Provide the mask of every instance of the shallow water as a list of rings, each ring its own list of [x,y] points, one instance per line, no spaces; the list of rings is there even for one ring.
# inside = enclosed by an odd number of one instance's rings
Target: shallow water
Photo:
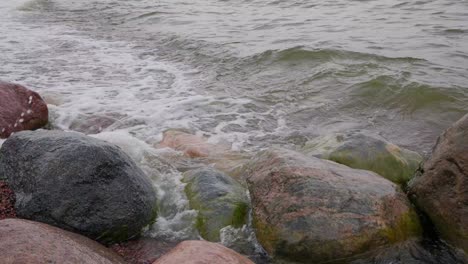
[[[431,0],[413,1],[391,0],[327,0],[323,1],[231,0],[125,0],[1,0],[0,5],[0,79],[21,83],[59,101],[53,109],[52,122],[61,129],[73,129],[86,116],[110,117],[117,121],[103,131],[128,134],[151,146],[161,139],[161,132],[168,128],[185,128],[210,137],[210,142],[231,142],[233,149],[254,150],[272,145],[298,147],[311,137],[332,132],[363,129],[380,134],[392,142],[424,154],[430,150],[440,132],[468,111],[468,2],[455,0]],[[178,212],[167,212],[167,219],[192,217],[182,197],[176,197]],[[173,230],[174,235],[191,236],[187,226],[169,226],[186,220],[168,222],[168,226],[155,231]],[[171,190],[177,190],[180,185],[163,177],[162,181]],[[115,135],[103,134],[103,138],[113,139]]]

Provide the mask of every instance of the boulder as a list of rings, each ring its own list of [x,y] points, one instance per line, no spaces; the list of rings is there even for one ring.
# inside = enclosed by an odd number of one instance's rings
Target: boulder
[[[422,161],[422,157],[417,153],[397,146],[387,141],[380,136],[358,131],[354,131],[347,133],[339,133],[318,137],[306,143],[302,151],[308,155],[330,160],[346,165],[352,168],[368,170],[372,171],[396,183],[403,185],[407,183],[414,174]]]
[[[175,247],[179,243],[175,242],[161,241],[160,239],[156,239],[147,237],[142,237],[135,240],[128,241],[121,243],[112,245],[110,248],[115,251],[129,264],[145,264],[152,263]]]
[[[443,238],[468,253],[468,115],[465,116],[449,128],[439,137],[430,158],[425,162],[417,176],[409,183],[409,192],[410,196],[420,209],[427,214]]]
[[[239,254],[234,251],[216,243],[201,241],[184,241],[179,244],[171,251],[153,263],[154,264],[182,264],[180,263],[189,264],[252,264],[254,263],[244,256]]]
[[[0,150],[0,174],[4,174],[10,187],[15,192],[16,198],[15,208],[19,217],[42,222],[85,235],[103,243],[112,243],[122,241],[139,235],[142,228],[153,222],[156,216],[156,194],[151,182],[143,172],[121,149],[114,145],[82,134],[43,130],[33,132],[27,131],[19,132],[7,139]]]
[[[334,162],[306,156],[293,151],[281,149],[270,149],[259,154],[247,167],[247,181],[252,201],[253,215],[253,223],[258,240],[273,258],[304,263],[326,263],[345,259],[374,250],[382,246],[387,246],[411,237],[417,237],[422,233],[418,218],[404,194],[398,186],[373,172],[353,169]]]
[[[468,260],[462,252],[452,250],[449,246],[441,241],[435,240],[434,239],[428,240],[409,239],[409,240],[387,247],[379,249],[370,256],[362,258],[358,257],[358,259],[351,262],[350,264],[443,264],[466,264]]]
[[[167,147],[183,152],[187,156],[192,158],[207,157],[212,155],[215,153],[223,152],[228,150],[228,146],[217,145],[209,143],[204,138],[179,130],[172,129],[164,132],[163,135],[163,140],[159,144],[160,147]]]
[[[48,110],[46,104],[38,94],[20,85],[0,81],[0,138],[8,138],[12,133],[24,130],[32,130],[40,128],[46,125],[48,121]]]
[[[55,263],[72,264],[76,263],[89,264],[123,264],[124,262],[117,254],[94,241],[83,236],[60,229],[46,224],[20,219],[8,219],[0,221],[0,262],[4,264],[27,263]]]
[[[239,183],[227,175],[212,168],[205,167],[184,173],[183,181],[187,184],[185,188],[185,192],[189,200],[191,208],[198,211],[196,226],[203,238],[207,240],[216,242],[220,241],[220,230],[226,226],[241,227],[247,223],[249,204],[249,200],[247,196],[247,190],[242,187]]]
[[[89,115],[81,114],[77,116],[69,126],[70,130],[81,132],[85,134],[95,134],[100,133],[121,120],[124,116],[120,114],[111,112],[109,113],[104,113],[97,115],[98,114],[93,115]]]
[[[176,168],[179,168],[183,171],[198,166],[193,164],[194,159],[199,165],[200,163],[211,166],[237,179],[242,180],[242,169],[246,162],[251,158],[249,154],[240,152],[232,151],[230,146],[219,144],[213,144],[206,141],[208,139],[179,130],[171,129],[163,132],[163,140],[158,144],[157,148],[170,148],[179,151],[183,153],[183,157],[168,153],[165,158],[172,161]]]

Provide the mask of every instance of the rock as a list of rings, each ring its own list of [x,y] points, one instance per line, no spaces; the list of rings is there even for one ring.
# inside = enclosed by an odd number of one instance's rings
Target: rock
[[[115,253],[94,241],[82,236],[41,223],[20,219],[7,219],[0,221],[0,255],[1,263],[5,264],[24,263],[59,263],[70,264],[74,263],[93,264],[111,264],[124,263],[124,261]]]
[[[64,102],[63,97],[60,93],[48,91],[44,91],[46,92],[41,92],[41,96],[47,105],[59,106],[63,104]]]
[[[121,256],[122,256],[126,263],[133,264],[145,264],[152,263],[175,247],[178,244],[175,242],[169,242],[161,241],[156,239],[145,237],[143,237],[136,240],[129,241],[117,244],[112,245],[110,248],[115,251]]]
[[[372,171],[396,183],[404,185],[413,176],[422,160],[422,157],[417,153],[397,146],[376,135],[353,131],[348,133],[338,133],[319,137],[307,142],[302,150],[306,155],[331,160],[346,165],[352,168],[368,170]]]
[[[427,239],[422,240],[410,239],[410,240],[388,247],[379,249],[370,257],[362,259],[360,258],[351,262],[351,264],[439,264],[443,263],[452,264],[466,264],[468,260],[461,252],[454,251],[441,241],[433,240],[428,241]]]
[[[4,181],[0,181],[0,220],[2,220],[8,218],[15,218],[16,216],[16,212],[14,208],[15,201],[15,197],[14,193]]]
[[[410,196],[420,209],[428,215],[444,239],[468,253],[468,115],[465,115],[463,118],[454,124],[443,133],[438,139],[431,156],[424,164],[420,172],[409,184],[409,192]]]
[[[0,81],[0,138],[7,138],[14,132],[25,130],[32,130],[40,128],[46,125],[48,121],[48,110],[46,104],[38,94],[20,85]]]
[[[0,150],[0,173],[6,175],[10,186],[16,194],[16,202],[15,207],[19,217],[47,223],[68,230],[82,234],[104,243],[114,243],[129,239],[138,235],[143,227],[153,222],[156,216],[156,195],[152,184],[145,174],[136,165],[121,149],[112,144],[76,133],[70,133],[59,131],[44,131],[20,132],[7,139]]]
[[[87,134],[96,134],[101,132],[114,124],[124,117],[123,115],[116,113],[104,113],[106,114],[92,115],[80,115],[70,124],[69,129],[75,131],[81,132]]]
[[[290,150],[271,149],[259,154],[247,167],[247,180],[252,201],[253,213],[253,223],[258,240],[273,258],[306,263],[326,263],[338,260],[343,260],[366,252],[420,235],[421,229],[418,218],[405,196],[395,184],[372,172],[354,169],[329,161],[307,156]]]
[[[221,172],[211,168],[204,168],[185,172],[183,182],[187,183],[185,188],[185,192],[188,198],[192,209],[198,210],[198,215],[196,225],[202,237],[207,240],[216,242],[220,241],[220,230],[226,226],[241,227],[247,223],[249,204],[246,190],[240,184],[230,177]]]
[[[208,143],[204,138],[194,135],[178,130],[168,130],[163,133],[163,139],[158,146],[163,147],[167,147],[183,152],[187,156],[192,158],[207,157],[212,155],[215,153],[223,152],[228,150],[227,146],[216,145]]]
[[[180,263],[189,264],[254,264],[249,259],[219,244],[205,241],[184,241],[168,253],[153,263],[154,264],[182,264]]]
[[[172,129],[164,132],[163,135],[163,139],[157,147],[162,148],[170,148],[181,152],[184,154],[185,158],[179,156],[169,155],[166,158],[174,161],[175,167],[180,168],[184,171],[188,168],[192,168],[196,166],[189,160],[187,158],[196,160],[196,163],[202,163],[206,165],[209,165],[225,173],[234,178],[242,181],[242,169],[245,164],[251,157],[246,153],[232,151],[230,147],[222,144],[209,144],[205,138],[190,134],[184,131]]]

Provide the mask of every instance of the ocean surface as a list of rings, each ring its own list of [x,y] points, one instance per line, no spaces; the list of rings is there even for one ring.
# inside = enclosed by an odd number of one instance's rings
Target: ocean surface
[[[125,145],[137,159],[144,159],[161,138],[161,132],[169,128],[184,128],[208,137],[210,141],[231,144],[234,150],[254,151],[272,145],[294,148],[299,147],[310,138],[327,133],[360,129],[376,133],[399,145],[424,154],[429,153],[438,135],[452,123],[468,112],[468,0],[431,0],[415,1],[391,0],[155,0],[0,0],[0,79],[20,83],[58,101],[58,106],[51,106],[51,121],[57,128],[74,130],[85,117],[106,117],[118,120],[97,136]],[[192,230],[182,221],[191,222],[194,214],[188,207],[183,197],[176,197],[178,209],[161,216],[158,222],[166,227],[155,227],[154,234],[169,236],[190,236]],[[168,189],[160,191],[162,197],[182,188],[170,172],[164,181]]]

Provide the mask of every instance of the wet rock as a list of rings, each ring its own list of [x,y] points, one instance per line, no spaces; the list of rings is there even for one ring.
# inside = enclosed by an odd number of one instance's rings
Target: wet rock
[[[258,240],[273,258],[306,263],[322,263],[345,259],[374,250],[382,246],[386,246],[420,235],[421,230],[418,218],[408,201],[397,185],[372,172],[354,169],[329,161],[306,156],[297,152],[281,149],[272,149],[263,152],[248,165],[247,180],[252,201],[253,213],[253,223]]]
[[[15,197],[14,193],[9,187],[6,182],[2,181],[0,181],[0,220],[2,220],[8,218],[15,218],[16,216],[16,212],[14,208],[15,201]]]
[[[422,240],[410,239],[410,240],[388,247],[382,248],[373,253],[371,257],[363,258],[359,258],[351,262],[351,264],[439,264],[443,263],[452,264],[464,264],[468,263],[468,259],[460,252],[454,251],[447,245],[441,241],[435,240]]]
[[[250,155],[240,152],[232,151],[230,147],[225,145],[208,143],[205,138],[188,133],[184,131],[171,129],[164,132],[163,139],[158,146],[160,148],[170,148],[182,152],[186,158],[174,156],[174,155],[167,157],[175,161],[175,166],[184,170],[191,168],[196,167],[191,160],[187,160],[187,158],[196,160],[196,163],[202,163],[206,165],[209,165],[237,179],[241,180],[242,178],[243,165],[250,159]]]
[[[110,248],[115,251],[129,264],[150,264],[152,263],[175,247],[178,244],[175,242],[166,242],[146,237],[142,237],[142,238],[117,244],[112,245]]]
[[[178,264],[182,263],[187,264],[254,264],[249,259],[219,244],[205,241],[184,241],[168,253],[153,263],[154,264]]]
[[[160,143],[159,147],[167,147],[183,152],[187,156],[192,158],[207,157],[211,155],[215,152],[223,152],[228,150],[227,147],[208,143],[204,138],[194,135],[178,130],[168,130],[163,133],[163,139]]]
[[[8,183],[16,195],[16,202],[15,207],[19,217],[47,223],[68,230],[82,234],[104,243],[112,243],[122,241],[139,235],[141,229],[152,222],[156,216],[156,195],[151,182],[147,177],[121,149],[112,144],[76,133],[70,133],[59,131],[45,131],[25,132],[18,132],[5,141],[0,151],[0,173],[6,175]]]
[[[443,238],[468,253],[468,115],[465,116],[449,128],[439,137],[431,156],[424,164],[420,172],[409,184],[409,191],[410,197],[414,200],[418,207],[428,215]]]
[[[190,202],[190,207],[198,211],[196,226],[203,238],[207,240],[216,242],[220,241],[220,229],[227,226],[240,227],[247,223],[248,212],[249,208],[249,202],[246,191],[240,184],[230,177],[221,172],[211,168],[204,168],[185,172],[183,180],[186,184],[185,192]]]
[[[25,130],[32,130],[40,128],[46,125],[48,121],[48,110],[46,104],[38,94],[20,85],[0,81],[0,138],[7,138],[14,132]]]
[[[117,113],[105,113],[107,114],[93,115],[81,115],[76,118],[70,125],[69,129],[75,131],[81,132],[87,134],[95,134],[99,133],[103,131],[107,128],[113,125],[124,117]]]
[[[346,165],[352,168],[370,170],[396,183],[405,185],[412,176],[413,176],[422,160],[422,158],[418,153],[401,148],[387,141],[379,136],[357,131],[346,133],[338,133],[319,137],[307,142],[302,150],[307,155],[330,160]]]
[[[73,263],[94,264],[98,263],[107,264],[125,263],[117,254],[94,241],[83,236],[60,229],[46,224],[20,219],[6,219],[0,221],[0,262],[4,264],[25,263]]]
[[[41,93],[41,96],[47,105],[59,106],[63,104],[64,102],[63,97],[60,93],[48,91],[46,91]]]

